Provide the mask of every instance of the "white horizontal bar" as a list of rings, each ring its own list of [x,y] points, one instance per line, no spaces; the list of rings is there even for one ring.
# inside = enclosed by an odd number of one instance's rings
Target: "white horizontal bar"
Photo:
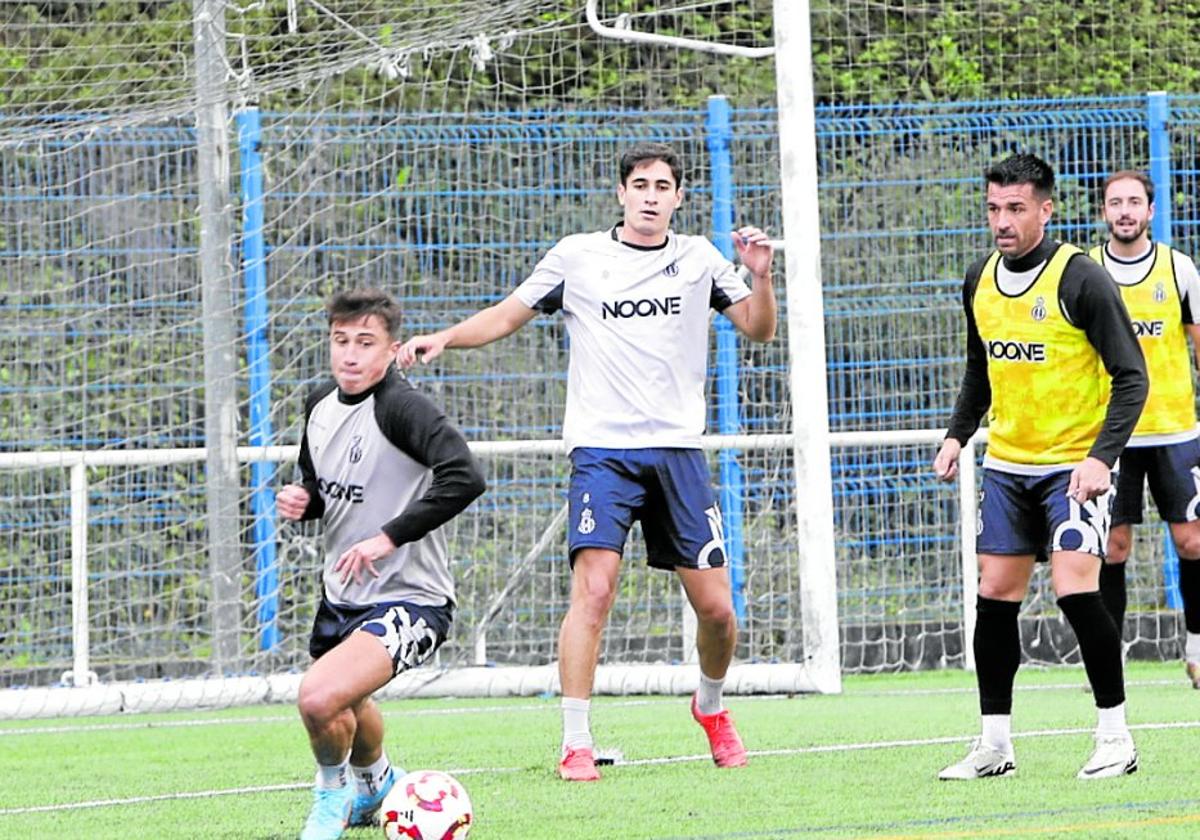
[[[81,464],[90,467],[117,466],[153,466],[203,462],[207,456],[207,449],[200,447],[179,449],[122,449],[85,451],[68,450],[0,453],[0,470],[51,467],[69,468]],[[830,433],[830,446],[847,448],[873,446],[938,444],[944,439],[945,429],[921,429]],[[738,449],[748,451],[773,451],[791,448],[796,443],[796,434],[763,434],[759,435],[707,435],[701,438],[700,447],[704,450]],[[567,450],[560,439],[485,441],[469,443],[471,450],[478,456],[545,455],[565,455]],[[262,447],[238,446],[236,451],[239,462],[292,462],[298,457],[299,446],[291,445]],[[974,436],[977,442],[987,441],[987,429],[982,429]]]
[[[586,15],[589,26],[598,35],[612,39],[631,42],[656,44],[678,47],[715,54],[755,58],[771,57],[775,51],[774,47],[753,48],[674,36],[645,33],[603,25],[600,21],[597,12],[597,0],[587,0]]]

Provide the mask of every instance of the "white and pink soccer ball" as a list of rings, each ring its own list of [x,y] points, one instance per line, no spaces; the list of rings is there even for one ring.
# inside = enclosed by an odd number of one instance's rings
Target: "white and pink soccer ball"
[[[422,770],[409,773],[398,779],[382,804],[379,817],[387,840],[466,840],[473,821],[472,805],[465,789],[456,779],[446,773],[430,770]]]

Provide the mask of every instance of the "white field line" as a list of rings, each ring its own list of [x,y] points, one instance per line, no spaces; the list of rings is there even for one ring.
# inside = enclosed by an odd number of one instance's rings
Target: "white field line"
[[[0,738],[27,735],[57,734],[201,727],[224,725],[254,725],[278,723],[299,723],[298,715],[294,714],[256,717],[220,717],[146,721],[131,720],[127,722],[0,728]],[[384,712],[385,719],[431,716],[445,716],[523,712],[559,712],[559,706],[554,701],[540,704],[512,705],[487,705],[407,710],[402,712]],[[853,690],[840,696],[851,698],[863,696],[888,697],[975,694],[977,690],[973,685],[938,689],[900,689],[888,691]],[[596,703],[601,708],[627,708],[645,706],[679,704],[680,698],[639,699]],[[1087,690],[1086,677],[1079,682],[1015,687],[1016,692],[1064,691]],[[735,705],[747,702],[775,701],[792,699],[793,695],[752,695],[735,697],[732,701]],[[1181,684],[1181,680],[1159,680],[1127,681],[1126,689],[1142,686],[1167,686]]]
[[[201,791],[170,793],[155,795],[0,809],[0,817],[78,809],[140,804],[155,802],[265,793],[309,789],[312,782],[301,782]],[[932,746],[970,741],[975,734],[931,738],[836,744],[768,750],[750,750],[747,755],[759,757],[799,755]],[[626,760],[620,760],[616,763],[621,766],[642,766],[712,761],[709,754]],[[1066,728],[1013,733],[1013,739],[1066,736],[1093,733],[1093,728]],[[1200,720],[1195,721],[1131,724],[1130,730],[1140,731],[1186,729],[1200,729]],[[490,767],[486,768],[457,768],[446,771],[453,775],[513,773],[527,771],[528,767]]]

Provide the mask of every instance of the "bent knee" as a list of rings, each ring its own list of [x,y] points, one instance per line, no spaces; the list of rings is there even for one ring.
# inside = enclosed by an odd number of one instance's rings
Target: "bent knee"
[[[310,729],[318,729],[326,725],[345,709],[333,693],[324,689],[318,685],[313,686],[302,684],[297,701],[297,706],[302,719],[306,727]]]
[[[615,599],[616,591],[615,582],[606,575],[598,573],[586,573],[578,576],[573,583],[572,592],[572,600],[581,608],[590,613],[597,613],[605,616]]]
[[[1021,581],[981,579],[978,586],[978,595],[992,600],[1009,601],[1023,601],[1027,587],[1027,582]]]
[[[735,624],[735,613],[731,603],[723,601],[715,601],[710,603],[703,603],[693,606],[697,616],[697,620],[705,624],[723,626]]]

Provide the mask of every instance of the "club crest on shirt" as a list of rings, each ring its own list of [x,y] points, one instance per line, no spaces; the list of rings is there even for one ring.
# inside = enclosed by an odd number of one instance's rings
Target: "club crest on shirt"
[[[673,261],[662,270],[662,274],[668,277],[673,277],[677,275],[679,271],[679,269],[676,261]]]
[[[1157,282],[1153,294],[1153,298],[1156,303],[1161,303],[1165,302],[1167,298],[1163,283],[1161,282]]]
[[[1045,319],[1047,314],[1044,298],[1040,296],[1036,298],[1035,304],[1031,311],[1032,318],[1036,321],[1041,321]]]
[[[362,435],[356,435],[351,438],[350,443],[348,457],[350,463],[357,463],[361,461],[363,453],[362,448]]]

